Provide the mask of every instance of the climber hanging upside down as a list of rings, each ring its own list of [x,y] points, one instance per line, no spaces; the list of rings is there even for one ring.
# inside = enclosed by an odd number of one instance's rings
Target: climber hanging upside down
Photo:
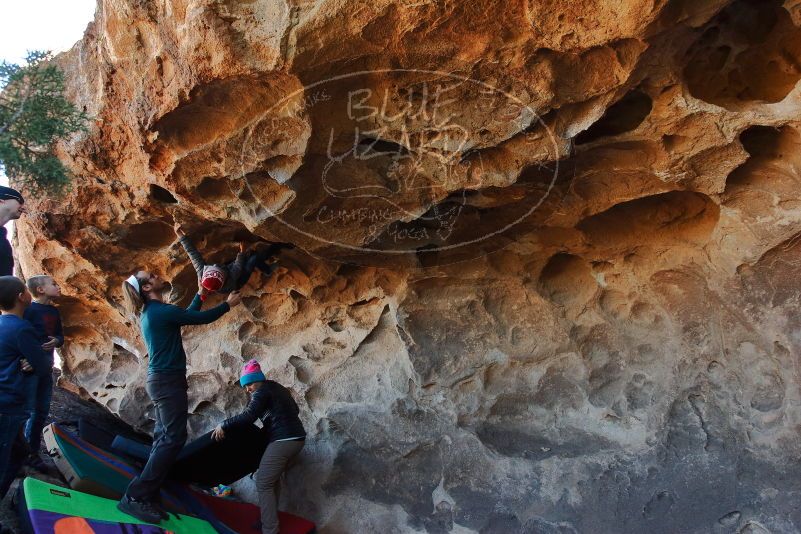
[[[241,289],[248,281],[254,271],[258,269],[268,277],[272,275],[278,268],[276,255],[280,250],[293,247],[285,244],[260,244],[256,250],[247,251],[245,243],[240,243],[240,250],[234,261],[222,265],[218,264],[207,265],[201,254],[186,235],[181,223],[175,223],[174,230],[181,244],[188,255],[197,273],[203,287],[209,291],[215,291],[221,293],[227,293]]]

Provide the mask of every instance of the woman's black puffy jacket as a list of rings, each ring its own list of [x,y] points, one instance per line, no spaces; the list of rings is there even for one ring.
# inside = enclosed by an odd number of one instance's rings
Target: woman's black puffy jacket
[[[305,437],[306,433],[298,416],[299,409],[289,391],[279,383],[267,379],[260,388],[253,393],[247,406],[243,412],[224,421],[221,425],[224,431],[252,424],[258,419],[262,421],[264,431],[269,433],[269,442],[283,439],[299,437]]]

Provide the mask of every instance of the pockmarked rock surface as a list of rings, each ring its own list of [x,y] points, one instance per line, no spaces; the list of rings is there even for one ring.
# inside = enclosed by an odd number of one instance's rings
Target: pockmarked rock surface
[[[152,269],[174,281],[176,300],[185,303],[194,290],[195,274],[171,231],[174,220],[181,223],[211,261],[232,259],[240,240],[292,243],[297,248],[280,253],[281,271],[269,280],[256,274],[244,291],[244,304],[210,327],[186,328],[192,434],[204,432],[247,402],[235,381],[243,361],[254,357],[296,396],[309,437],[301,459],[289,472],[288,505],[330,533],[349,532],[796,532],[801,529],[801,415],[799,309],[801,122],[801,3],[793,0],[468,1],[348,1],[102,0],[82,42],[57,59],[67,72],[70,97],[95,118],[90,130],[59,145],[58,152],[77,178],[65,200],[30,200],[33,213],[18,225],[23,274],[51,273],[64,289],[65,375],[85,393],[142,430],[153,426],[143,382],[147,357],[135,321],[121,312],[120,282],[137,267]]]

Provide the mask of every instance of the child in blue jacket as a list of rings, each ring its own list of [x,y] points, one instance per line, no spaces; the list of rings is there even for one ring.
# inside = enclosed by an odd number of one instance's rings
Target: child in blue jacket
[[[0,500],[4,497],[17,473],[27,452],[27,447],[18,438],[28,415],[25,410],[26,400],[23,371],[31,372],[40,377],[50,375],[51,369],[47,355],[42,348],[39,337],[30,323],[23,318],[24,312],[31,302],[31,296],[23,282],[14,276],[0,276],[0,358]]]
[[[32,454],[28,464],[41,470],[44,465],[37,453],[39,449],[42,431],[49,413],[53,389],[52,369],[54,362],[54,350],[64,345],[64,338],[61,318],[58,308],[52,305],[53,300],[61,296],[60,289],[51,276],[43,275],[31,276],[27,281],[27,286],[34,300],[25,311],[24,318],[31,323],[39,336],[41,345],[48,357],[48,364],[51,371],[47,376],[30,375],[28,379],[28,409],[30,416],[24,428],[25,438],[31,448]]]

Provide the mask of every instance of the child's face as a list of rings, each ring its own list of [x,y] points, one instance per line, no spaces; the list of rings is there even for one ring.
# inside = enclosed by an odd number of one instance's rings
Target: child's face
[[[27,287],[25,287],[23,293],[20,294],[20,300],[23,302],[26,307],[31,304],[32,298],[32,294],[28,291]]]
[[[61,291],[59,286],[55,282],[52,278],[48,278],[44,284],[37,289],[38,293],[42,296],[53,298],[61,296]]]
[[[250,383],[245,386],[245,391],[246,389],[247,393],[252,393],[257,390],[260,384],[260,382],[256,382],[254,383]]]

